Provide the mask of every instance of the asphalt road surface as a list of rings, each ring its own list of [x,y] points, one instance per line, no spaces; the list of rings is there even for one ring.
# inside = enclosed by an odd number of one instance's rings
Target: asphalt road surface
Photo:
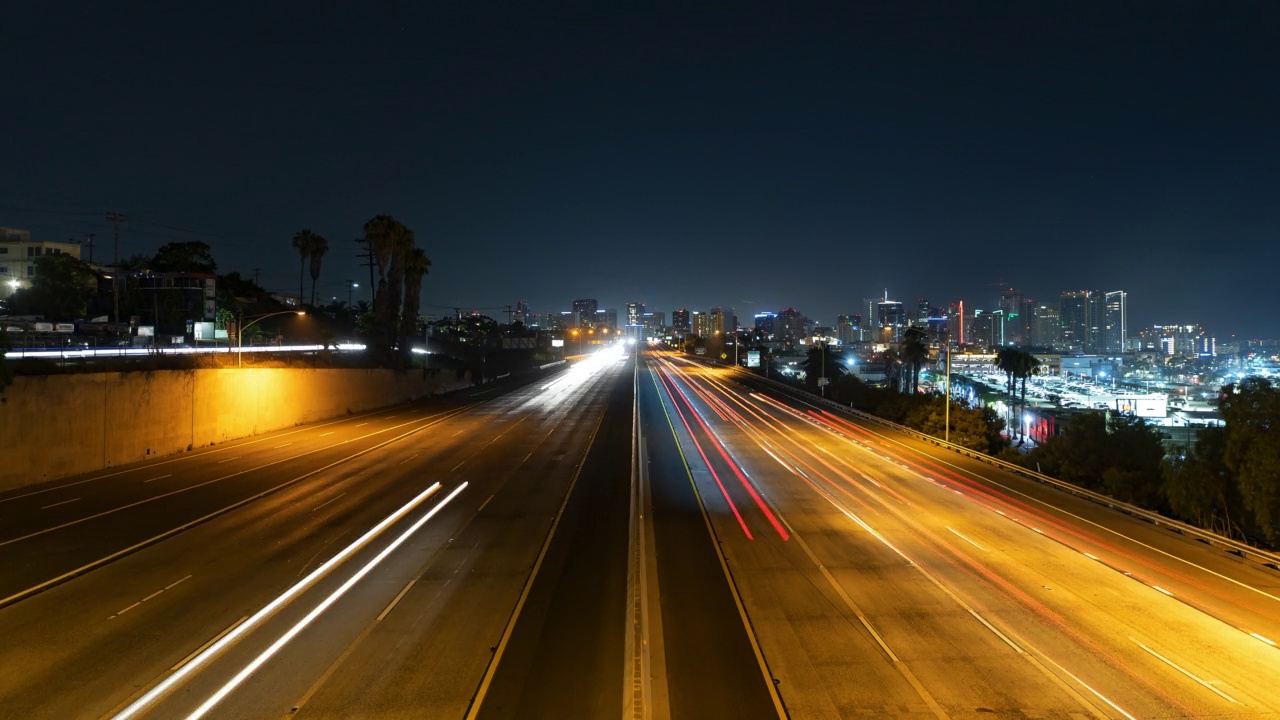
[[[0,718],[664,718],[1034,717],[1039,718],[1276,717],[1280,701],[1280,574],[1180,535],[822,406],[747,376],[672,354],[627,352],[623,345],[544,376],[305,426],[0,495]]]

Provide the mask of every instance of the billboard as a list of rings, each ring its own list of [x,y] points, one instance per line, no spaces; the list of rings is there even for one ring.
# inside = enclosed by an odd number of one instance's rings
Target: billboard
[[[760,351],[753,350],[747,352],[746,366],[749,368],[757,368],[761,366],[761,355]]]
[[[551,339],[551,347],[556,348],[560,348],[564,347],[565,341],[562,339]]]

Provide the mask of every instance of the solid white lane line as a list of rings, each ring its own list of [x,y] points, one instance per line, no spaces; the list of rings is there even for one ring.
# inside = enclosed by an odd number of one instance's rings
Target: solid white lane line
[[[289,445],[294,444],[291,442],[276,446],[272,449],[278,449],[289,446]]]
[[[375,622],[381,622],[394,608],[415,584],[418,578],[415,577],[409,581],[403,589],[399,592],[382,612],[376,617]]]
[[[456,465],[451,471],[452,472],[457,470],[464,465],[466,461],[464,460]]]
[[[960,533],[952,528],[948,526],[946,529],[975,547],[980,550],[986,552],[986,549],[964,535]]]
[[[154,687],[114,716],[115,720],[125,720],[136,715],[170,690],[198,668],[209,662],[250,629],[270,616],[316,582],[407,514],[440,489],[440,483],[435,483],[365,533],[255,613],[246,621],[235,627]]]
[[[319,437],[323,437],[334,434],[334,431],[328,431],[330,432],[323,433],[318,436]]]
[[[1250,632],[1248,634],[1257,639],[1273,647],[1277,647],[1277,643],[1259,634]]]
[[[217,464],[221,464],[235,460],[240,459],[240,455],[235,457],[229,458],[223,460],[219,460]]]
[[[170,668],[170,671],[176,671],[192,659],[233,630],[250,617],[248,616],[243,616],[225,629],[203,644],[176,664]]]
[[[476,512],[477,514],[483,510],[496,495],[491,494],[479,507]]]
[[[1137,644],[1142,649],[1194,681],[1230,702],[1234,704],[1239,704],[1239,702],[1230,696],[1218,689],[1212,684],[1202,679],[1178,665],[1154,650],[1134,638],[1130,637],[1131,640]]]
[[[367,422],[365,423],[361,423],[357,425],[353,426],[356,427],[361,427],[368,424]]]
[[[1129,713],[1081,679],[1047,656],[1043,658],[1056,667],[1078,684],[1086,689],[1129,720],[1137,720],[1133,715]]]
[[[339,499],[347,494],[347,491],[342,493],[314,508],[312,512],[317,511],[331,503]]]
[[[231,692],[305,628],[324,612],[424,525],[448,503],[464,490],[468,485],[464,482],[412,525],[325,599],[254,659],[188,716],[188,720],[197,720],[203,717]]]
[[[145,483],[147,483],[167,478],[172,477],[172,473],[164,475],[142,481]]]
[[[76,498],[64,501],[41,507],[41,510],[47,509],[67,504],[78,501],[83,498]]]

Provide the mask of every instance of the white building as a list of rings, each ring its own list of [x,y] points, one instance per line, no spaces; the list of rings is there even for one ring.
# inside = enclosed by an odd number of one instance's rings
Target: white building
[[[28,287],[35,274],[35,261],[39,256],[52,254],[68,254],[80,260],[81,246],[76,243],[41,241],[31,239],[30,231],[21,229],[0,227],[0,299],[6,299],[22,287]]]

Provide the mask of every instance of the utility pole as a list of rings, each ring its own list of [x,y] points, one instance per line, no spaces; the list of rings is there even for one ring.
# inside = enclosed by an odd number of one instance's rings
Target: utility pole
[[[260,274],[261,268],[253,268],[253,281],[255,285],[261,287],[260,282]]]
[[[126,218],[119,212],[107,212],[105,218],[113,223],[114,235],[114,254],[112,279],[113,299],[113,323],[116,327],[118,334],[119,326],[119,283],[120,267],[119,263],[120,255],[119,225]]]
[[[96,235],[93,233],[87,233],[85,237],[86,237],[86,243],[88,247],[88,252],[89,254],[88,261],[91,265],[93,262],[93,255],[94,239]]]
[[[371,243],[367,243],[363,238],[358,238],[354,241],[365,245],[364,251],[358,254],[358,258],[365,261],[360,266],[369,268],[370,282],[369,281],[370,301],[371,306],[375,299],[375,289],[376,291],[374,269],[375,265],[372,247]]]

